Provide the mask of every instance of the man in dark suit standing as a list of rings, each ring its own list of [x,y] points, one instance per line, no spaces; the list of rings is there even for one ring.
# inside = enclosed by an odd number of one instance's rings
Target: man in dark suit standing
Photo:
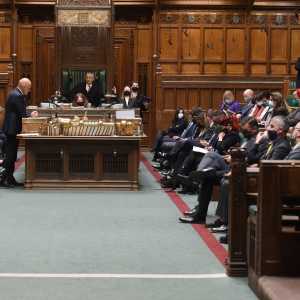
[[[22,118],[27,117],[26,110],[26,97],[29,93],[31,89],[31,81],[26,78],[22,78],[19,82],[17,88],[12,91],[11,92],[8,97],[5,108],[5,116],[3,130],[7,138],[5,149],[6,156],[3,163],[3,166],[5,170],[2,174],[1,179],[1,185],[5,187],[12,187],[20,185],[15,179],[13,175],[15,167],[15,162],[17,158],[18,142],[16,135],[22,132]],[[35,111],[31,113],[31,116],[37,116],[37,112]]]
[[[101,99],[104,97],[103,92],[101,88],[99,83],[95,80],[95,74],[91,72],[87,72],[85,78],[85,82],[83,82],[74,87],[71,93],[72,101],[76,94],[81,93],[86,96],[89,102],[94,107],[102,106],[101,105]]]

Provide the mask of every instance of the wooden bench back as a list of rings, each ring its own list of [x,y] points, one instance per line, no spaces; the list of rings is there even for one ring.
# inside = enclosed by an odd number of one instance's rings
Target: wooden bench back
[[[258,187],[258,201],[256,249],[256,272],[258,276],[267,275],[300,275],[300,230],[299,225],[300,205],[300,161],[262,161],[260,165],[260,169]]]
[[[247,261],[247,222],[249,205],[256,203],[258,194],[258,190],[257,186],[259,170],[258,168],[247,168],[246,157],[245,151],[238,149],[233,149],[231,152],[232,159],[231,164],[230,189],[229,204],[229,224],[228,228],[229,232],[228,249],[228,257],[226,271],[229,276],[247,276],[248,272]]]

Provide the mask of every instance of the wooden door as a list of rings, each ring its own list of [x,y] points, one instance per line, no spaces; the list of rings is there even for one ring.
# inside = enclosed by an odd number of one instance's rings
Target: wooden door
[[[39,28],[35,30],[36,44],[36,53],[35,76],[35,83],[33,86],[33,95],[34,103],[37,104],[43,101],[48,99],[54,92],[56,88],[55,73],[55,68],[56,64],[55,59],[55,34],[54,27],[49,28]]]
[[[114,38],[113,46],[114,50],[114,72],[113,85],[114,83],[120,96],[122,92],[125,85],[131,85],[133,78],[133,63],[134,59],[133,54],[133,41],[130,35],[126,37],[118,37]]]

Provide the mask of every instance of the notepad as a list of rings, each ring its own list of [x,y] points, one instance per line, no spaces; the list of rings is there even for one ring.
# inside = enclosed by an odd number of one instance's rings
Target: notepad
[[[134,119],[135,117],[135,110],[133,109],[127,109],[129,110],[124,110],[118,111],[117,109],[116,114],[116,119]]]
[[[205,154],[209,152],[209,151],[204,148],[199,147],[195,146],[193,146],[193,152],[201,153]]]

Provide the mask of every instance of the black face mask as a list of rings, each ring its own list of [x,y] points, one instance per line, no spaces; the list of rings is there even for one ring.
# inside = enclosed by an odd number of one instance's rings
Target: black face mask
[[[134,92],[138,92],[138,88],[132,88],[133,93]]]
[[[130,92],[124,92],[124,96],[130,96]]]
[[[226,134],[228,134],[230,132],[228,128],[226,127],[223,128],[225,129],[221,130]]]
[[[250,131],[246,129],[242,129],[241,132],[246,139],[250,139],[254,136],[253,135]]]
[[[272,141],[276,140],[278,136],[277,132],[272,130],[268,130],[268,138]]]

